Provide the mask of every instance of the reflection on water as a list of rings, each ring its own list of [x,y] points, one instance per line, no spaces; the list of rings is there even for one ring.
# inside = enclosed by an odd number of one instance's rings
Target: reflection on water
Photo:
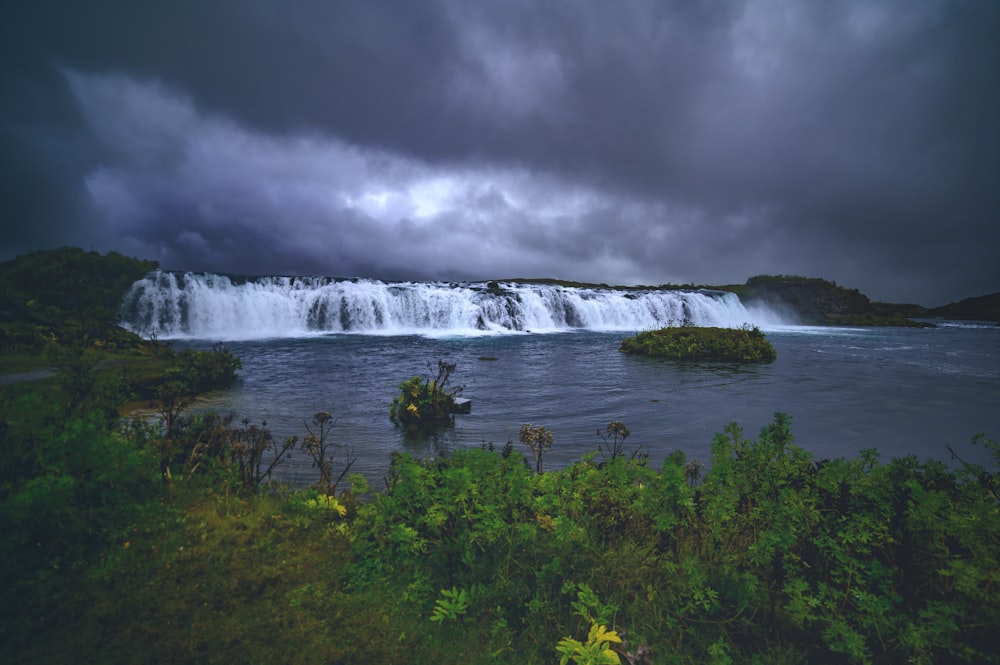
[[[633,432],[626,447],[642,445],[654,465],[675,449],[707,460],[713,435],[735,420],[753,435],[778,411],[790,413],[797,442],[818,457],[850,456],[865,448],[879,448],[883,460],[906,454],[946,459],[945,444],[964,446],[977,431],[1000,437],[1000,329],[945,327],[934,329],[871,329],[787,328],[767,333],[779,352],[776,363],[756,366],[689,364],[627,356],[617,351],[622,335],[587,332],[540,335],[432,339],[416,336],[343,335],[230,343],[230,347],[245,361],[240,384],[233,390],[209,396],[203,407],[236,412],[257,422],[265,419],[277,437],[303,433],[313,413],[328,410],[337,418],[334,436],[358,457],[354,469],[380,481],[394,450],[434,456],[458,448],[517,441],[517,429],[525,422],[549,427],[556,440],[545,461],[550,467],[564,464],[597,447],[599,430],[612,420],[622,420]],[[406,437],[390,423],[387,410],[400,382],[415,374],[426,375],[439,358],[459,365],[454,379],[473,402],[472,414],[457,417],[455,428],[428,438]],[[311,479],[308,456],[298,452],[283,473],[288,481]]]

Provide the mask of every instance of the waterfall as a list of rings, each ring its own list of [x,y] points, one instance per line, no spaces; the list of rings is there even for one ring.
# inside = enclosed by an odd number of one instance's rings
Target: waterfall
[[[699,290],[684,291],[567,287],[542,283],[484,282],[473,283],[387,282],[366,279],[342,280],[320,277],[263,277],[240,281],[219,275],[155,271],[134,284],[123,301],[121,312],[123,326],[143,336],[163,338],[253,339],[339,333],[402,335],[472,335],[583,330],[627,332],[688,324],[703,326],[736,327],[746,324],[765,325],[771,322],[765,313],[748,311],[734,293]]]

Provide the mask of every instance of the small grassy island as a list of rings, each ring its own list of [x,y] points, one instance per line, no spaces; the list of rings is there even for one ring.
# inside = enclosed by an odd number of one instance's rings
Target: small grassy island
[[[664,328],[657,330],[645,331],[623,341],[619,350],[624,353],[684,360],[703,360],[745,363],[773,362],[777,356],[776,350],[757,327],[746,326],[737,329],[686,326]]]

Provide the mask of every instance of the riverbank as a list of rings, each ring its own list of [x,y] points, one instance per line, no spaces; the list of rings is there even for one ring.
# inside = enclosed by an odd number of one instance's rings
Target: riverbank
[[[332,496],[277,487],[240,491],[212,469],[158,489],[154,477],[136,486],[137,465],[131,471],[129,500],[116,513],[129,515],[82,559],[67,559],[66,534],[46,520],[30,522],[31,550],[57,557],[50,544],[65,543],[59,565],[40,576],[4,579],[0,653],[14,662],[231,662],[552,663],[567,638],[588,646],[588,636],[615,631],[628,642],[605,644],[625,663],[767,662],[1000,662],[992,631],[1000,617],[1000,605],[988,581],[998,565],[996,489],[974,466],[951,472],[939,463],[908,458],[881,464],[874,450],[856,459],[816,460],[792,442],[788,418],[780,415],[752,439],[734,425],[716,437],[708,467],[679,453],[654,468],[627,443],[621,455],[590,453],[566,468],[534,473],[519,450],[470,449],[437,460],[395,456],[385,490],[373,496],[360,480]],[[7,574],[22,568],[26,560],[13,555]]]

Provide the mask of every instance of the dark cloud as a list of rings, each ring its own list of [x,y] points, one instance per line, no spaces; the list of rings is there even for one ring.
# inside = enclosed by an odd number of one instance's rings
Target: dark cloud
[[[547,276],[598,282],[734,282],[764,271],[824,276],[884,299],[933,305],[999,289],[1000,200],[1000,6],[987,0],[906,2],[893,0],[822,3],[757,0],[746,3],[377,1],[346,3],[264,0],[60,3],[6,2],[0,10],[0,192],[5,209],[1,254],[63,244],[123,251],[159,260],[169,268],[255,273],[319,273],[400,279]]]

